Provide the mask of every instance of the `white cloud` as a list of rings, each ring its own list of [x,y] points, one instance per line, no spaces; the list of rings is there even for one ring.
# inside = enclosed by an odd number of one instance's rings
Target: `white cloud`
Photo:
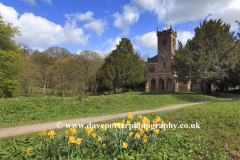
[[[108,9],[107,11],[106,9],[105,13],[109,13]]]
[[[108,45],[109,46],[107,50],[104,51],[105,54],[109,54],[111,51],[116,49],[116,45],[119,45],[119,42],[122,40],[120,39],[122,38],[118,37],[115,39],[111,39],[113,38],[106,40],[108,41],[104,41],[106,42],[102,45]]]
[[[41,0],[46,2],[50,5],[52,5],[52,0]]]
[[[158,22],[160,23],[164,23],[166,22],[166,18],[167,8],[168,10],[168,22],[174,24],[184,23],[188,21],[197,21],[203,19],[204,19],[210,14],[211,14],[210,18],[214,19],[218,19],[221,18],[224,22],[229,23],[230,23],[232,27],[231,26],[232,31],[237,29],[237,25],[234,21],[239,19],[238,15],[240,15],[240,1],[238,0],[210,0],[212,1],[206,0],[197,1],[183,0],[164,0],[166,1],[160,0],[153,0],[149,1],[143,0],[131,0],[130,4],[136,6],[140,8],[144,11],[154,12],[158,17]]]
[[[178,31],[177,34],[177,44],[178,46],[178,41],[181,41],[183,45],[184,47],[188,39],[190,39],[194,37],[194,33],[187,31]]]
[[[22,1],[26,2],[30,5],[37,5],[35,1],[37,0],[22,0]],[[52,5],[52,0],[41,0],[44,1],[50,5]]]
[[[112,38],[111,38],[105,41],[103,45],[104,46],[108,45],[108,48],[104,51],[97,50],[100,54],[101,52],[101,56],[102,54],[104,58],[105,54],[106,55],[110,54],[112,51],[116,49],[116,45],[119,45],[119,42],[122,40],[120,39],[122,38],[118,37],[114,39]],[[135,51],[140,50],[140,47],[138,45],[134,44],[133,43],[133,47]]]
[[[91,22],[84,25],[84,28],[92,31],[95,31],[99,36],[104,32],[105,28],[108,24],[105,19],[104,21],[100,19],[98,20],[96,20]]]
[[[156,31],[152,31],[140,36],[136,36],[137,43],[140,44],[140,45],[148,50],[157,50],[157,40]]]
[[[140,13],[137,7],[129,5],[124,5],[123,9],[123,13],[121,14],[117,13],[119,12],[113,14],[113,17],[117,18],[116,19],[114,23],[114,26],[121,29],[122,31],[123,29],[123,34],[126,35],[127,35],[130,29],[129,26],[135,24],[139,19],[139,15]]]
[[[93,17],[93,12],[89,11],[84,14],[80,13],[76,13],[75,16],[76,20],[81,21],[91,21],[95,20]]]
[[[72,14],[66,14],[65,17],[68,17],[66,18],[71,19],[77,21],[91,21],[88,23],[84,24],[84,28],[91,31],[95,31],[99,36],[104,32],[105,28],[107,28],[108,23],[107,22],[104,18],[104,20],[100,19],[94,19],[93,16],[94,15],[93,12],[89,11],[84,14],[82,13],[75,13],[77,14],[70,13]]]
[[[147,50],[157,50],[157,40],[156,31],[151,31],[153,32],[149,32],[145,34],[138,36],[135,37],[135,38],[137,42],[137,44],[141,44],[139,45],[143,47]],[[190,39],[194,37],[194,33],[187,31],[178,31],[177,34],[177,44],[178,46],[178,41],[181,41],[183,45],[183,47],[186,43],[188,38],[189,39]]]
[[[75,53],[78,55],[81,54],[79,53],[83,51],[83,50],[79,50]]]
[[[25,2],[26,2],[31,5],[36,5],[36,4],[35,0],[21,0]]]
[[[20,36],[16,36],[14,40],[18,43],[25,43],[34,48],[46,48],[50,46],[62,43],[76,44],[80,44],[84,45],[88,43],[88,38],[92,35],[84,35],[84,33],[82,29],[77,27],[75,21],[73,20],[68,19],[66,22],[65,26],[63,27],[48,20],[39,16],[35,16],[34,14],[30,13],[26,13],[22,14],[18,19],[18,14],[14,8],[6,6],[0,3],[0,15],[4,16],[3,17],[3,20],[10,22],[14,24],[14,26],[19,26],[22,35]]]

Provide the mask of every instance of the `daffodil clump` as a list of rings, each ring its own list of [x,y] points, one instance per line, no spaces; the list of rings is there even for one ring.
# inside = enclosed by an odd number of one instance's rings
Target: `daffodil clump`
[[[103,125],[99,128],[92,128],[86,127],[82,129],[71,128],[63,134],[58,135],[52,130],[48,132],[44,129],[38,133],[41,138],[42,136],[42,147],[38,154],[40,158],[46,159],[50,157],[55,157],[59,159],[72,157],[83,158],[89,155],[95,155],[95,158],[99,158],[102,156],[110,158],[113,158],[127,153],[131,150],[136,150],[151,149],[155,144],[155,140],[159,134],[164,124],[160,117],[156,116],[156,117],[152,122],[145,116],[138,115],[135,119],[134,116],[129,112],[127,117],[120,122],[116,122],[112,123],[113,128],[105,128]],[[29,148],[25,151],[29,153],[34,150],[34,146],[33,148]]]

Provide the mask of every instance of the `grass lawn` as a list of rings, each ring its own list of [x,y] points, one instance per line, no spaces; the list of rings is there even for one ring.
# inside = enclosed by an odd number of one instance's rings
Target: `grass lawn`
[[[5,127],[44,122],[56,120],[75,118],[82,117],[94,116],[133,111],[138,110],[147,109],[151,109],[164,106],[178,104],[190,103],[202,101],[212,100],[216,100],[220,98],[217,98],[197,93],[163,93],[154,92],[149,93],[143,92],[130,92],[124,93],[102,96],[90,96],[88,101],[81,102],[78,97],[35,97],[37,98],[29,97],[23,97],[4,99],[0,99],[0,127]]]
[[[111,129],[104,131],[97,129],[92,132],[99,136],[103,137],[103,143],[97,141],[98,137],[86,136],[84,129],[77,129],[77,133],[73,136],[84,139],[80,145],[69,143],[67,145],[68,137],[64,136],[65,131],[70,129],[55,130],[56,134],[52,139],[47,136],[43,138],[38,135],[38,133],[20,136],[19,137],[7,138],[0,140],[0,159],[29,159],[29,156],[34,159],[39,152],[42,157],[48,155],[61,155],[63,159],[71,159],[71,156],[75,157],[79,156],[83,159],[109,159],[111,154],[116,151],[115,157],[119,159],[235,159],[240,158],[240,103],[240,99],[234,99],[236,100],[217,102],[187,107],[176,110],[160,112],[151,114],[142,115],[142,117],[147,116],[151,121],[158,116],[167,124],[176,124],[178,125],[177,129],[161,129],[157,136],[153,131],[154,130],[143,133],[140,139],[132,138],[129,135],[130,129]],[[201,127],[197,129],[179,129],[180,124],[196,124],[196,121]],[[123,119],[117,119],[100,123],[103,124],[117,122],[122,122]],[[131,123],[142,121],[136,116],[131,120]],[[129,146],[126,148],[122,148],[123,142],[127,142]],[[147,143],[142,142],[144,135],[147,135]],[[32,148],[31,153],[26,153],[26,148]],[[133,135],[136,135],[136,132],[132,129]],[[102,146],[105,142],[106,146]],[[76,151],[80,151],[78,155]]]

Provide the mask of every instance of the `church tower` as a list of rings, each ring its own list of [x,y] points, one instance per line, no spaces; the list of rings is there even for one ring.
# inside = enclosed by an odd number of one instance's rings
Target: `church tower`
[[[145,64],[146,67],[147,65],[146,80],[145,92],[154,91],[178,91],[178,85],[175,81],[175,76],[172,71],[171,69],[171,65],[173,62],[173,58],[172,54],[175,55],[176,45],[177,32],[175,29],[175,33],[172,29],[172,27],[170,24],[170,29],[160,31],[159,32],[157,28],[157,33],[158,55],[155,56],[151,58],[148,58],[147,62]]]

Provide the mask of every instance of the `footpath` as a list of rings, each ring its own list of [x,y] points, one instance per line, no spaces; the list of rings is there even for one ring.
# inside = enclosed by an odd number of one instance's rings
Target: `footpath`
[[[114,114],[106,115],[93,117],[75,118],[74,119],[60,120],[42,123],[33,124],[17,126],[12,127],[0,128],[0,139],[3,138],[9,137],[22,135],[32,133],[39,132],[43,129],[48,130],[52,130],[61,128],[61,126],[65,127],[65,124],[89,124],[91,121],[92,125],[94,123],[106,121],[119,118],[123,118],[127,117],[128,113],[129,112]],[[139,115],[149,113],[172,110],[195,105],[208,103],[213,102],[229,100],[233,100],[235,97],[233,98],[224,99],[212,101],[205,101],[193,103],[183,104],[172,105],[148,110],[144,110],[132,111],[132,115]]]

